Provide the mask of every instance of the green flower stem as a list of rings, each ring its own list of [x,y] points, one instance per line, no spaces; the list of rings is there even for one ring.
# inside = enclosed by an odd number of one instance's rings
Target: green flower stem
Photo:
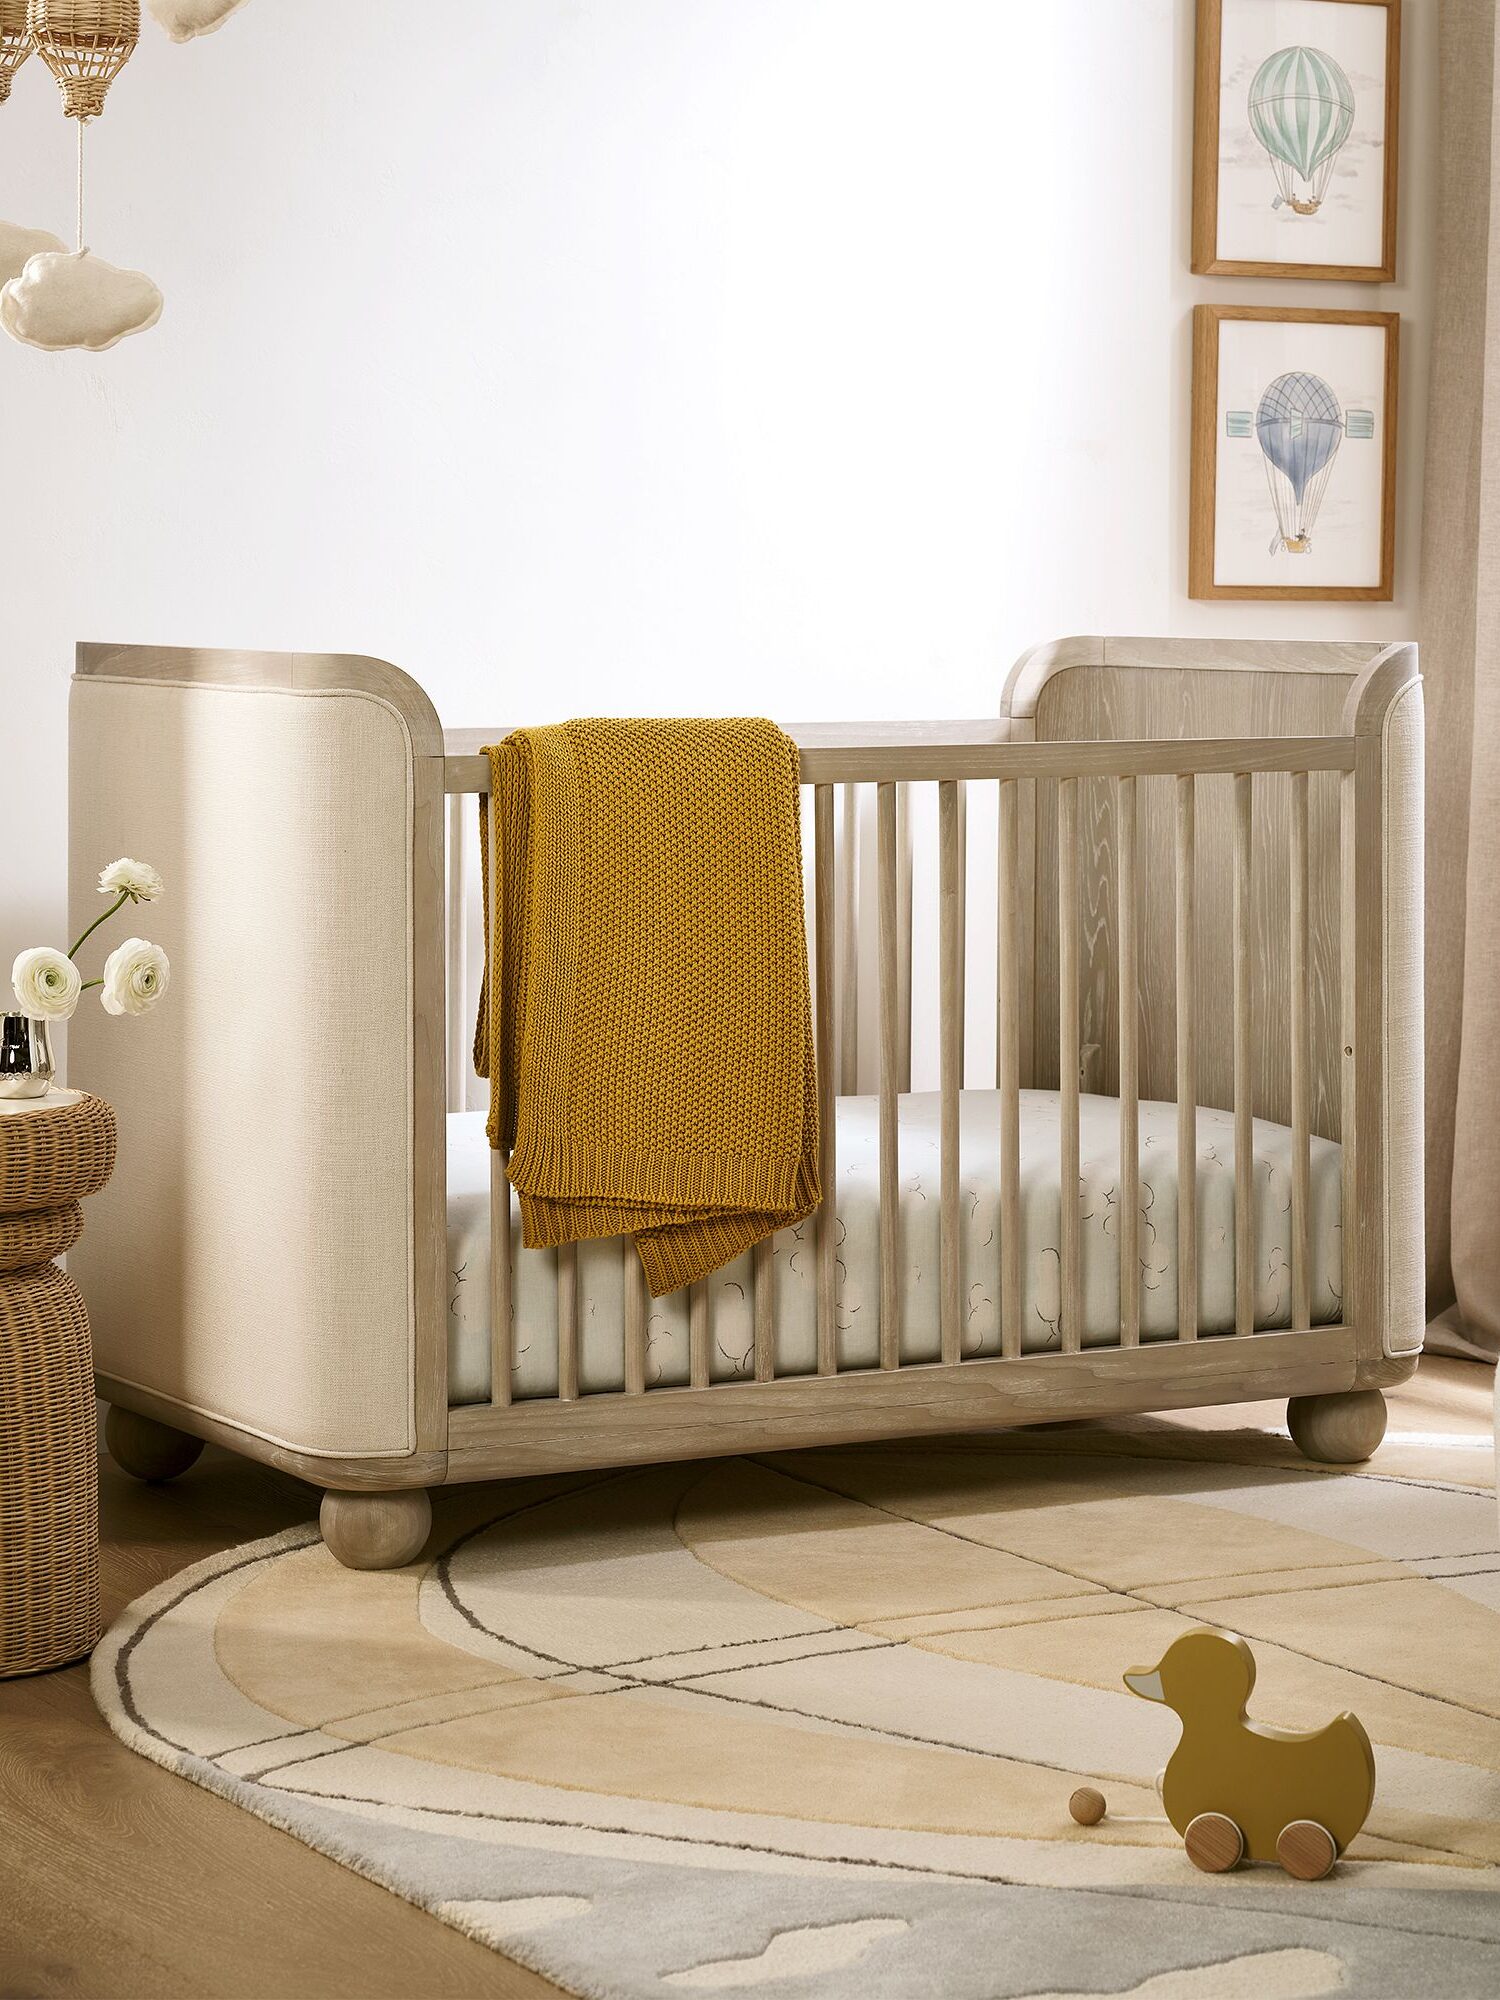
[[[71,947],[67,955],[70,959],[75,960],[80,949],[91,935],[121,909],[130,898],[130,891],[121,889],[115,902],[103,914],[90,924]],[[89,982],[95,984],[101,982]]]
[[[102,987],[104,983],[102,977],[82,983],[80,987],[80,994],[89,990],[95,987]]]

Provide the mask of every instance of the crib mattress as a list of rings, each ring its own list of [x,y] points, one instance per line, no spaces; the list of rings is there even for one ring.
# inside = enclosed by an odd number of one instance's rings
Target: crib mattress
[[[489,1400],[489,1156],[482,1113],[448,1117],[449,1370],[452,1402]],[[872,1096],[837,1101],[838,1292],[836,1322],[840,1369],[873,1368],[879,1357],[878,1101]],[[916,1093],[901,1097],[899,1128],[903,1362],[939,1360],[939,1095]],[[999,1100],[996,1091],[964,1091],[959,1107],[965,1356],[1000,1353]],[[1059,1347],[1059,1097],[1055,1091],[1023,1091],[1019,1097],[1023,1352]],[[1084,1345],[1118,1342],[1118,1101],[1085,1095],[1080,1100],[1080,1190]],[[1175,1104],[1142,1101],[1139,1114],[1141,1339],[1174,1339],[1177,1325],[1177,1149]],[[1235,1234],[1232,1115],[1202,1108],[1197,1115],[1197,1250],[1200,1332],[1228,1332],[1234,1325]],[[1289,1325],[1291,1276],[1291,1133],[1282,1125],[1254,1122],[1255,1325],[1261,1330]],[[620,1238],[578,1246],[579,1377],[584,1393],[623,1389],[624,1262]],[[521,1250],[517,1207],[512,1196],[514,1359],[512,1392],[517,1399],[553,1395],[557,1388],[556,1252]],[[816,1368],[816,1220],[812,1218],[772,1240],[777,1374],[811,1374]],[[1313,1323],[1339,1318],[1341,1286],[1341,1159],[1338,1145],[1315,1136],[1310,1144],[1310,1286]],[[719,1381],[753,1376],[752,1263],[748,1254],[708,1279],[712,1376]],[[689,1378],[689,1301],[686,1292],[648,1302],[647,1380],[650,1385],[683,1385]]]

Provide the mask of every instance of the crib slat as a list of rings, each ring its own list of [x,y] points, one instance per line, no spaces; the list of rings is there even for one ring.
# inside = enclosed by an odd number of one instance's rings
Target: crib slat
[[[946,780],[939,785],[940,1070],[940,1192],[941,1354],[945,1364],[961,1360],[963,1259],[960,1217],[960,1097],[963,1067],[964,949],[963,910],[966,876],[960,782]]]
[[[706,1282],[699,1280],[689,1287],[690,1385],[695,1388],[707,1388],[710,1383],[710,1300]]]
[[[756,1244],[752,1251],[754,1378],[758,1383],[774,1380],[774,1254],[770,1238]]]
[[[814,827],[815,859],[814,884],[815,914],[815,1024],[819,1118],[819,1174],[822,1200],[816,1214],[817,1332],[817,1369],[821,1375],[837,1372],[836,1299],[837,1254],[835,1044],[835,950],[834,787],[823,784],[815,788]]]
[[[910,817],[910,785],[901,782],[897,787],[898,901],[897,906],[899,1087],[902,1092],[911,1091],[913,958],[912,943],[913,877],[913,847]]]
[[[1119,1144],[1120,1161],[1117,1222],[1120,1264],[1120,1345],[1134,1347],[1140,1339],[1140,1277],[1138,935],[1138,856],[1137,781],[1131,776],[1117,780],[1116,801],[1118,937]]]
[[[507,1173],[507,1154],[497,1147],[490,1152],[490,1319],[491,1405],[508,1406],[512,1399],[513,1365],[511,1194]],[[492,925],[496,920],[503,869],[500,842],[500,815],[491,797],[484,818],[488,848],[487,859]],[[491,1026],[495,1061],[499,1062],[504,1028],[496,1006]]]
[[[464,823],[468,800],[457,793],[448,799],[446,852],[447,870],[446,976],[445,987],[446,1025],[447,1108],[451,1113],[464,1111],[469,1061],[467,1037],[471,1029],[467,993],[467,906],[464,864]]]
[[[558,1398],[563,1401],[577,1400],[579,1394],[578,1317],[578,1282],[577,1263],[578,1247],[576,1243],[564,1243],[557,1247],[558,1362]]]
[[[1176,1055],[1177,1122],[1178,1340],[1194,1340],[1197,1336],[1197,1185],[1196,1103],[1197,1093],[1196,986],[1196,905],[1195,776],[1188,774],[1177,777],[1176,842]]]
[[[1306,1329],[1310,1322],[1309,1196],[1310,1165],[1309,890],[1308,775],[1304,772],[1290,777],[1290,927],[1292,1153],[1291,1224],[1292,1301],[1291,1324],[1294,1329]]]
[[[1018,780],[1001,780],[998,787],[998,855],[997,965],[998,1013],[997,1083],[1000,1114],[1000,1180],[1001,1356],[1015,1359],[1021,1352],[1022,1307],[1019,1148],[1020,1005],[1019,971],[1021,942],[1019,873],[1020,841]]]
[[[1246,1336],[1254,1330],[1255,1246],[1253,1195],[1253,1101],[1254,1077],[1250,1014],[1253,956],[1252,928],[1253,774],[1241,773],[1234,778],[1233,1031],[1234,1172],[1235,1176],[1235,1333]]]
[[[496,1148],[490,1152],[490,1315],[491,1405],[508,1406],[512,1399],[513,1343],[511,1284],[510,1188],[506,1172],[506,1155]]]
[[[839,1089],[846,1096],[858,1093],[859,1007],[858,901],[859,879],[859,785],[847,784],[843,787],[842,826],[839,860],[839,905],[838,926],[841,954],[838,1027]]]
[[[1079,907],[1078,780],[1064,777],[1057,784],[1060,1138],[1060,1344],[1063,1352],[1079,1352],[1082,1309],[1079,1173],[1079,1096],[1080,1028],[1078,968]]]
[[[880,1368],[893,1369],[899,1366],[900,1233],[898,1172],[899,1002],[897,988],[897,866],[896,789],[893,782],[882,782],[877,788],[879,1020],[879,1225],[880,1247]]]
[[[647,1326],[648,1299],[644,1271],[632,1236],[622,1238],[624,1285],[624,1343],[626,1392],[633,1395],[644,1393],[646,1384]]]

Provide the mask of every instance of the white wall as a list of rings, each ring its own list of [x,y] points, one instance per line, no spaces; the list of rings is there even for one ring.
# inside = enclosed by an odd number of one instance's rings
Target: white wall
[[[101,356],[48,356],[0,341],[0,975],[20,944],[61,935],[66,687],[74,638],[364,650],[418,675],[449,722],[521,721],[578,712],[761,710],[784,716],[990,713],[1004,667],[1027,643],[1068,630],[1389,635],[1415,629],[1420,407],[1430,280],[1433,0],[1408,4],[1401,286],[1381,289],[1193,279],[1187,271],[1192,0],[448,0],[440,9],[382,0],[252,0],[217,36],[180,49],[147,32],[90,140],[90,242],[104,256],[151,271],[168,297],[159,327]],[[1185,596],[1190,305],[1197,299],[1398,307],[1405,314],[1402,544],[1395,606],[1193,604]],[[0,213],[70,231],[73,131],[35,60],[0,113]]]

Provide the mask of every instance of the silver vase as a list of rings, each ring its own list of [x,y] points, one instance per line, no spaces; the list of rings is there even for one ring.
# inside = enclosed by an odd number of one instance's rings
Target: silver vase
[[[26,1099],[44,1097],[53,1084],[55,1069],[48,1021],[11,1012],[0,1015],[0,1099]]]

